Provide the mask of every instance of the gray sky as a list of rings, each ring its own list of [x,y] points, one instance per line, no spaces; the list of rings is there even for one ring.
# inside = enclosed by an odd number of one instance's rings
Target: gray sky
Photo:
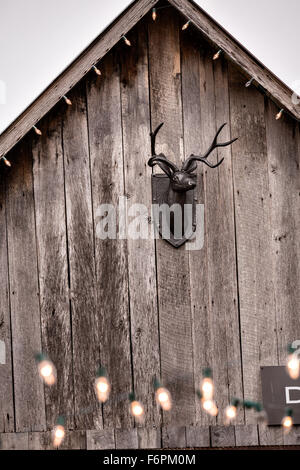
[[[4,130],[95,37],[129,4],[128,0],[0,0],[0,133]],[[281,79],[300,95],[300,63],[298,56],[300,5],[300,0],[251,0],[247,1],[235,0],[195,0],[200,5]]]

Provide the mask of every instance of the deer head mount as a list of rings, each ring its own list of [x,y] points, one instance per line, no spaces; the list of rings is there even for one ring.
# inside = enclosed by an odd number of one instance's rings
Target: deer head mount
[[[195,200],[192,193],[197,184],[197,175],[194,173],[197,168],[197,164],[199,161],[212,168],[216,168],[223,162],[223,158],[215,165],[211,164],[207,159],[211,152],[218,147],[224,147],[230,145],[238,139],[236,138],[226,142],[220,143],[217,140],[220,133],[226,124],[225,122],[218,130],[208,150],[201,156],[191,154],[185,161],[180,169],[162,153],[156,155],[155,146],[156,137],[163,124],[162,122],[151,134],[151,157],[148,161],[148,165],[151,167],[158,165],[165,174],[165,178],[162,178],[163,175],[152,175],[153,202],[163,204],[167,203],[170,207],[174,204],[179,204],[182,209],[182,227],[189,225],[184,218],[184,208],[185,204],[193,203],[193,223],[192,221],[193,230],[195,230],[195,222],[194,217],[195,207]],[[170,228],[171,234],[170,238],[165,239],[174,246],[179,247],[191,237],[192,233],[187,237],[186,233],[180,238],[175,238],[174,217],[170,219]],[[161,234],[160,221],[159,224],[159,230]],[[166,182],[166,176],[169,181]]]

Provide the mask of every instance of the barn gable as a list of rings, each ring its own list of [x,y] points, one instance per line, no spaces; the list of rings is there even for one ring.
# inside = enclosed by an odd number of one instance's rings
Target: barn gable
[[[141,0],[133,3],[123,17],[112,25],[104,37],[89,48],[83,61],[65,72],[0,139],[1,147],[13,166],[3,172],[0,184],[0,339],[6,344],[6,363],[0,366],[0,429],[3,447],[14,444],[27,448],[49,448],[50,432],[59,414],[65,416],[68,433],[65,447],[208,447],[294,444],[297,440],[296,433],[283,437],[279,428],[261,428],[251,410],[239,410],[235,426],[224,427],[224,408],[234,396],[261,401],[260,366],[285,364],[287,344],[300,337],[300,327],[297,317],[300,300],[299,265],[300,194],[299,163],[299,125],[287,112],[278,122],[274,117],[279,110],[272,100],[277,98],[296,116],[296,110],[288,108],[288,91],[272,77],[272,99],[255,86],[244,88],[249,76],[224,53],[214,62],[216,38],[224,51],[230,42],[221,39],[206,17],[206,30],[198,7],[188,1],[163,3]],[[208,147],[219,125],[227,121],[223,139],[240,138],[231,148],[220,149],[213,158],[225,161],[215,172],[198,167],[198,202],[204,204],[205,231],[203,248],[195,251],[175,250],[162,240],[99,239],[100,204],[127,205],[127,212],[134,203],[151,205],[151,172],[146,162],[151,153],[149,131],[164,120],[156,145],[178,164],[192,153],[198,153]],[[213,368],[216,400],[221,413],[216,419],[204,414],[195,392],[201,380],[203,367]],[[34,353],[42,350],[47,352],[57,366],[58,386],[44,388],[37,374]],[[95,374],[100,363],[106,367],[113,386],[111,399],[104,406],[98,405],[93,388]],[[153,376],[160,377],[173,394],[173,410],[162,413],[154,401]],[[129,411],[127,394],[133,390],[145,406],[145,423],[137,427]],[[252,69],[251,76],[257,73],[266,90],[270,76]],[[37,122],[43,134],[26,133]],[[97,63],[103,75],[98,76],[89,68]],[[155,23],[151,17],[151,9],[156,4],[158,14]],[[182,25],[190,17],[193,24],[182,32]],[[120,37],[125,34],[133,46],[128,48]],[[72,102],[72,107],[59,98],[65,93]]]

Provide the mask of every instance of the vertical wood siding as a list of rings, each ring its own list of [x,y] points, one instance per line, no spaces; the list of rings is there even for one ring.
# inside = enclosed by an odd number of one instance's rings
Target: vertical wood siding
[[[252,412],[239,411],[236,426],[225,427],[222,413],[215,419],[203,414],[194,390],[199,387],[203,367],[212,366],[216,387],[216,400],[222,410],[234,396],[261,400],[260,366],[284,364],[287,344],[300,338],[299,308],[300,304],[300,229],[299,126],[287,116],[275,122],[276,108],[253,87],[244,88],[246,77],[223,57],[213,63],[211,47],[191,28],[181,32],[182,19],[171,7],[160,11],[156,23],[148,17],[130,31],[131,49],[121,42],[101,61],[101,78],[92,72],[69,93],[73,107],[60,103],[41,121],[42,137],[28,136],[11,152],[12,168],[0,181],[0,339],[6,344],[6,365],[0,364],[0,428],[2,448],[48,449],[51,445],[49,432],[59,414],[66,415],[69,433],[64,448],[128,448],[290,445],[299,443],[297,427],[286,437],[279,428],[258,426]],[[215,171],[198,164],[197,202],[204,204],[205,220],[204,246],[199,252],[173,248],[161,240],[99,239],[100,204],[113,204],[117,209],[120,196],[127,202],[128,224],[132,219],[132,203],[151,205],[151,171],[147,164],[150,153],[150,130],[165,121],[157,139],[157,148],[179,165],[191,153],[200,154],[208,147],[219,126],[228,123],[219,138],[224,141],[237,136],[238,142],[211,155],[212,161],[225,160]],[[38,376],[33,354],[42,349],[50,355],[58,368],[58,385],[50,389],[44,388]],[[101,363],[107,368],[113,387],[111,399],[103,407],[97,403],[93,388],[95,373]],[[152,384],[154,376],[160,377],[173,393],[174,407],[170,413],[161,413],[155,402]],[[128,407],[128,393],[133,390],[146,407],[146,421],[143,426],[135,426]]]

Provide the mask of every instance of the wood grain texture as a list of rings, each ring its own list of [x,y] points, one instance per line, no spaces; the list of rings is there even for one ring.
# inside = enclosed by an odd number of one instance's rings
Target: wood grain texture
[[[152,201],[150,179],[151,171],[147,164],[148,159],[151,154],[149,116],[150,116],[149,101],[148,64],[147,49],[147,26],[144,22],[139,24],[130,37],[136,47],[128,49],[127,53],[122,54],[121,77],[122,120],[123,132],[124,160],[125,189],[128,199],[128,206],[143,204],[149,211],[140,213],[141,205],[136,214],[144,218],[144,222],[148,228],[147,234],[138,239],[132,239],[129,232],[127,241],[128,253],[128,272],[129,280],[131,333],[134,382],[134,389],[137,397],[142,397],[145,410],[145,425],[158,425],[160,421],[160,412],[155,401],[153,383],[154,376],[160,377],[160,365],[158,319],[155,253],[155,241],[149,236],[153,231],[148,218],[151,214],[151,205]],[[133,213],[129,207],[127,214],[127,220],[129,231]]]
[[[138,449],[138,439],[137,428],[134,428],[130,429],[116,429],[115,432],[115,437],[116,449]]]
[[[184,246],[176,250],[163,240],[159,239],[156,244],[157,250],[157,268],[160,336],[161,366],[162,381],[170,388],[174,402],[171,412],[164,414],[164,424],[193,422],[195,413],[195,402],[189,398],[194,392],[193,362],[192,325],[190,297],[189,262],[188,254]],[[162,151],[170,160],[179,165],[183,159],[181,81],[180,53],[179,40],[178,18],[172,9],[166,9],[164,15],[160,15],[156,22],[149,22],[149,54],[150,76],[151,122],[153,131],[159,123],[165,122],[158,136],[157,143],[157,153]]]
[[[124,176],[122,146],[121,106],[120,97],[120,73],[118,61],[118,57],[109,53],[102,65],[102,75],[100,81],[94,76],[87,84],[88,119],[91,162],[93,208],[95,228],[95,244],[98,306],[101,362],[107,369],[112,386],[111,399],[103,406],[104,427],[117,427],[128,428],[133,425],[129,410],[128,394],[132,389],[131,355],[128,288],[127,240],[123,239],[101,239],[99,233],[99,224],[101,220],[100,204],[112,204],[119,212],[119,197],[124,195]]]
[[[99,431],[87,431],[86,435],[87,439],[87,450],[96,450],[115,449],[115,438],[114,429],[110,429],[106,428],[106,429]]]
[[[187,426],[186,429],[186,444],[188,448],[195,448],[210,447],[210,431],[209,426]]]
[[[270,246],[271,240],[270,199],[264,111],[264,98],[254,89],[249,90],[241,86],[241,75],[233,66],[230,70],[230,104],[232,135],[236,135],[240,138],[232,148],[234,184],[239,288],[240,300],[241,337],[243,360],[244,399],[261,400],[260,365],[277,365],[277,341],[276,322]],[[247,419],[247,424],[254,424],[252,410],[246,413]]]
[[[64,415],[66,419],[66,427],[71,430],[74,426],[74,398],[72,352],[70,308],[69,292],[65,200],[62,136],[62,122],[61,113],[51,114],[44,119],[40,127],[43,135],[32,142],[35,209],[37,233],[37,243],[41,312],[42,344],[42,351],[49,356],[56,366],[57,372],[57,384],[52,387],[45,387],[45,396],[47,425],[48,429],[52,429],[56,422],[59,415]]]
[[[139,427],[137,431],[138,433],[138,441],[139,449],[156,449],[161,448],[161,428],[157,427],[148,428],[144,427],[144,428]]]
[[[35,221],[32,173],[32,160],[30,147],[27,141],[14,149],[16,161],[15,171],[10,173],[7,183],[7,193],[6,197],[8,246],[8,256],[11,306],[12,340],[14,380],[15,414],[15,428],[16,432],[31,431],[40,431],[45,429],[45,406],[43,385],[39,377],[34,357],[35,353],[41,351],[41,336],[39,292],[37,265]]]
[[[63,121],[63,141],[65,184],[68,246],[69,262],[72,323],[72,339],[75,407],[75,424],[77,428],[89,428],[98,429],[102,427],[101,406],[97,401],[94,389],[95,376],[100,363],[99,339],[99,322],[97,306],[96,289],[94,230],[91,191],[91,181],[86,102],[85,87],[81,84],[70,98],[74,103],[66,109]]]
[[[102,57],[136,24],[157,2],[157,0],[139,0],[133,2],[124,12],[85,49],[59,77],[51,83],[48,87],[0,136],[0,155],[6,154],[53,106],[79,82]]]
[[[258,434],[258,430],[257,425],[236,425],[235,428],[235,433],[236,445],[237,447],[250,446],[255,446],[259,445]]]
[[[0,435],[0,449],[3,450],[28,450],[28,435],[27,431],[22,433],[5,433]]]
[[[6,215],[5,190],[5,179],[1,179],[0,182],[0,281],[0,335],[1,347],[0,370],[0,432],[9,432],[14,431],[14,410],[13,387],[12,352],[11,351],[11,329],[10,306],[9,290],[8,267],[7,238]]]
[[[234,426],[215,426],[211,427],[211,446],[214,447],[234,447],[235,445],[235,437]]]
[[[186,430],[185,426],[181,426],[169,425],[168,426],[164,426],[162,429],[162,448],[185,448],[187,447],[186,436]]]

